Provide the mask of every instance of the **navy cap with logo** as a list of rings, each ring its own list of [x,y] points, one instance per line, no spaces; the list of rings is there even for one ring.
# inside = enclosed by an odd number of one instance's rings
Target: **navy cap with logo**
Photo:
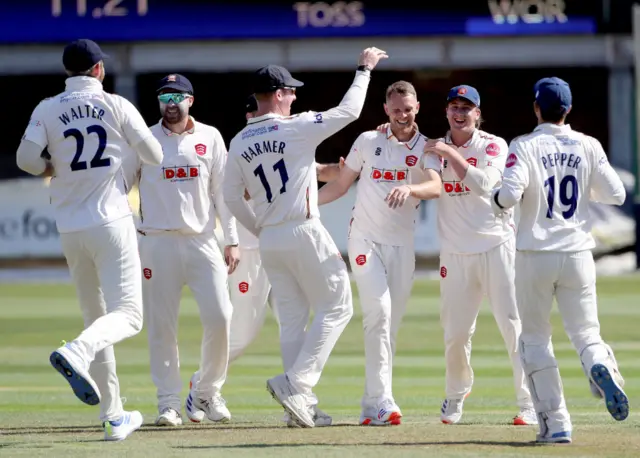
[[[277,65],[268,65],[257,70],[254,75],[254,93],[265,93],[272,92],[278,89],[285,88],[296,88],[301,87],[305,84],[298,80],[293,78],[289,71],[285,68]]]
[[[178,74],[169,74],[160,80],[157,92],[169,89],[175,90],[181,92],[185,92],[193,95],[193,87],[191,83],[185,76]]]
[[[535,100],[542,111],[566,112],[570,107],[572,103],[572,94],[568,83],[560,78],[554,77],[540,79],[534,86]]]
[[[258,107],[257,100],[254,93],[247,98],[245,108],[246,108],[245,112],[247,113],[251,113],[258,110]]]
[[[450,89],[447,98],[447,103],[456,98],[461,98],[467,100],[472,103],[478,107],[480,106],[480,96],[478,92],[474,87],[467,85],[460,85]]]
[[[86,71],[105,58],[109,57],[107,54],[103,53],[98,44],[91,40],[87,39],[80,39],[70,43],[65,47],[62,60],[65,69],[72,72],[82,72]]]

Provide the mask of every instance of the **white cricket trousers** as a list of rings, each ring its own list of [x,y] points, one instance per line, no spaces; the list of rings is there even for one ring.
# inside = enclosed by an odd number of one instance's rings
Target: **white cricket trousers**
[[[269,296],[271,288],[265,271],[262,265],[259,249],[244,249],[240,246],[240,261],[234,272],[229,275],[229,288],[231,301],[233,308],[230,331],[230,339],[229,362],[236,360],[254,340],[258,335],[265,322],[267,312]]]
[[[168,407],[180,412],[182,383],[180,372],[178,342],[178,320],[181,295],[184,284],[189,287],[198,306],[203,329],[201,350],[200,379],[196,392],[200,398],[207,399],[219,393],[226,379],[229,355],[229,332],[232,310],[227,285],[227,268],[214,234],[183,235],[177,232],[164,232],[140,236],[139,242],[143,273],[143,294],[150,355],[151,375],[157,390],[159,412]]]
[[[312,388],[317,384],[330,354],[353,314],[352,295],[347,268],[333,240],[317,217],[303,221],[291,221],[275,226],[264,227],[260,234],[260,251],[263,264],[272,288],[272,294],[280,325],[280,339],[284,370],[290,382],[297,391],[312,398]],[[315,316],[307,330],[307,326],[311,309]]]
[[[546,413],[566,428],[570,421],[565,402],[560,376],[551,341],[552,327],[550,322],[553,300],[555,296],[566,333],[580,357],[584,371],[588,374],[593,364],[602,363],[611,369],[609,348],[601,339],[597,308],[596,285],[596,271],[591,250],[570,253],[519,251],[516,258],[516,289],[519,310],[522,322],[521,353],[525,370],[529,379],[535,409],[538,414]]]
[[[83,316],[85,329],[70,345],[75,354],[82,358],[89,368],[89,373],[96,383],[101,394],[100,411],[100,421],[119,420],[123,411],[113,345],[140,332],[143,322],[142,292],[140,263],[135,225],[132,217],[128,216],[105,225],[81,231],[60,234],[61,245],[73,280]]]
[[[445,378],[447,398],[462,399],[471,392],[474,376],[470,361],[472,345],[471,341],[475,330],[477,318],[483,297],[487,294],[493,314],[506,346],[512,365],[517,404],[521,408],[531,408],[531,396],[526,383],[518,348],[518,341],[521,331],[521,324],[517,306],[514,278],[515,258],[515,236],[484,253],[468,254],[441,253],[440,258],[441,324],[444,331],[446,372]]]
[[[376,406],[384,400],[395,402],[392,392],[392,370],[398,331],[410,297],[414,279],[415,267],[415,253],[413,244],[402,246],[385,245],[358,238],[350,238],[347,243],[351,269],[357,285],[363,317],[365,352],[365,387],[362,402],[363,409]]]

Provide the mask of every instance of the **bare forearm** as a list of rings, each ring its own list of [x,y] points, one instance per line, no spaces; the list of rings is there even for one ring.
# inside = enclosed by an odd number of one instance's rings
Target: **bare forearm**
[[[318,195],[318,205],[323,205],[334,201],[341,197],[345,194],[348,189],[343,188],[338,181],[332,181],[321,188]]]
[[[422,183],[417,184],[407,185],[411,191],[411,196],[418,199],[425,200],[439,198],[441,193],[442,185],[441,181],[437,180],[429,180]]]

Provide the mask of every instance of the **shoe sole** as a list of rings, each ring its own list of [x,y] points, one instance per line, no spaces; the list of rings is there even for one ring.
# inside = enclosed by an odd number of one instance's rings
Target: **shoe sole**
[[[387,421],[381,421],[377,419],[366,417],[360,419],[360,426],[396,426],[401,425],[401,421],[402,415],[396,412],[392,413]]]
[[[93,406],[100,404],[100,397],[92,385],[83,377],[78,374],[69,363],[64,356],[57,351],[54,351],[50,356],[50,363],[69,383],[76,397],[84,403]]]
[[[620,386],[616,383],[607,367],[602,364],[595,364],[590,371],[592,380],[600,389],[604,394],[604,398],[607,409],[613,418],[618,421],[623,421],[629,416],[629,407],[628,398]]]
[[[311,428],[315,426],[315,424],[309,424],[302,419],[294,409],[287,405],[287,403],[279,399],[274,390],[270,384],[267,380],[267,391],[271,394],[272,398],[282,406],[285,411],[289,414],[291,419],[301,428]]]

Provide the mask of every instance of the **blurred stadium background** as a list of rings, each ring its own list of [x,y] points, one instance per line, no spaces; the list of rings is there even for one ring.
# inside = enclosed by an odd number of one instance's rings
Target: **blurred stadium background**
[[[337,104],[350,84],[359,51],[372,44],[388,51],[391,57],[376,69],[361,118],[319,146],[318,162],[333,162],[346,153],[358,133],[386,121],[382,107],[386,85],[402,78],[415,84],[422,106],[417,120],[423,133],[433,138],[445,132],[444,102],[447,89],[462,82],[477,87],[482,95],[483,129],[509,140],[535,127],[532,86],[538,78],[555,74],[571,83],[575,106],[569,118],[573,127],[599,138],[629,187],[629,196],[623,209],[596,206],[599,269],[611,273],[636,269],[633,192],[636,162],[636,86],[634,74],[633,0],[488,0],[403,2],[397,5],[379,1],[300,2],[281,0],[196,1],[192,0],[35,0],[26,2],[0,2],[0,87],[4,87],[2,118],[5,139],[0,146],[0,266],[9,267],[64,263],[44,180],[28,177],[15,166],[15,152],[32,110],[41,99],[60,92],[65,84],[60,52],[66,42],[82,37],[94,39],[112,56],[106,63],[105,89],[130,98],[150,125],[158,121],[159,114],[154,91],[157,79],[171,72],[181,72],[194,83],[196,100],[191,114],[201,121],[218,127],[227,143],[244,124],[244,100],[251,91],[250,74],[259,67],[271,63],[284,65],[306,84],[293,108],[297,110],[324,110]],[[418,256],[425,266],[435,263],[439,247],[435,222],[435,202],[424,202],[416,229]],[[346,250],[346,226],[355,194],[322,209],[323,219],[341,249]]]

